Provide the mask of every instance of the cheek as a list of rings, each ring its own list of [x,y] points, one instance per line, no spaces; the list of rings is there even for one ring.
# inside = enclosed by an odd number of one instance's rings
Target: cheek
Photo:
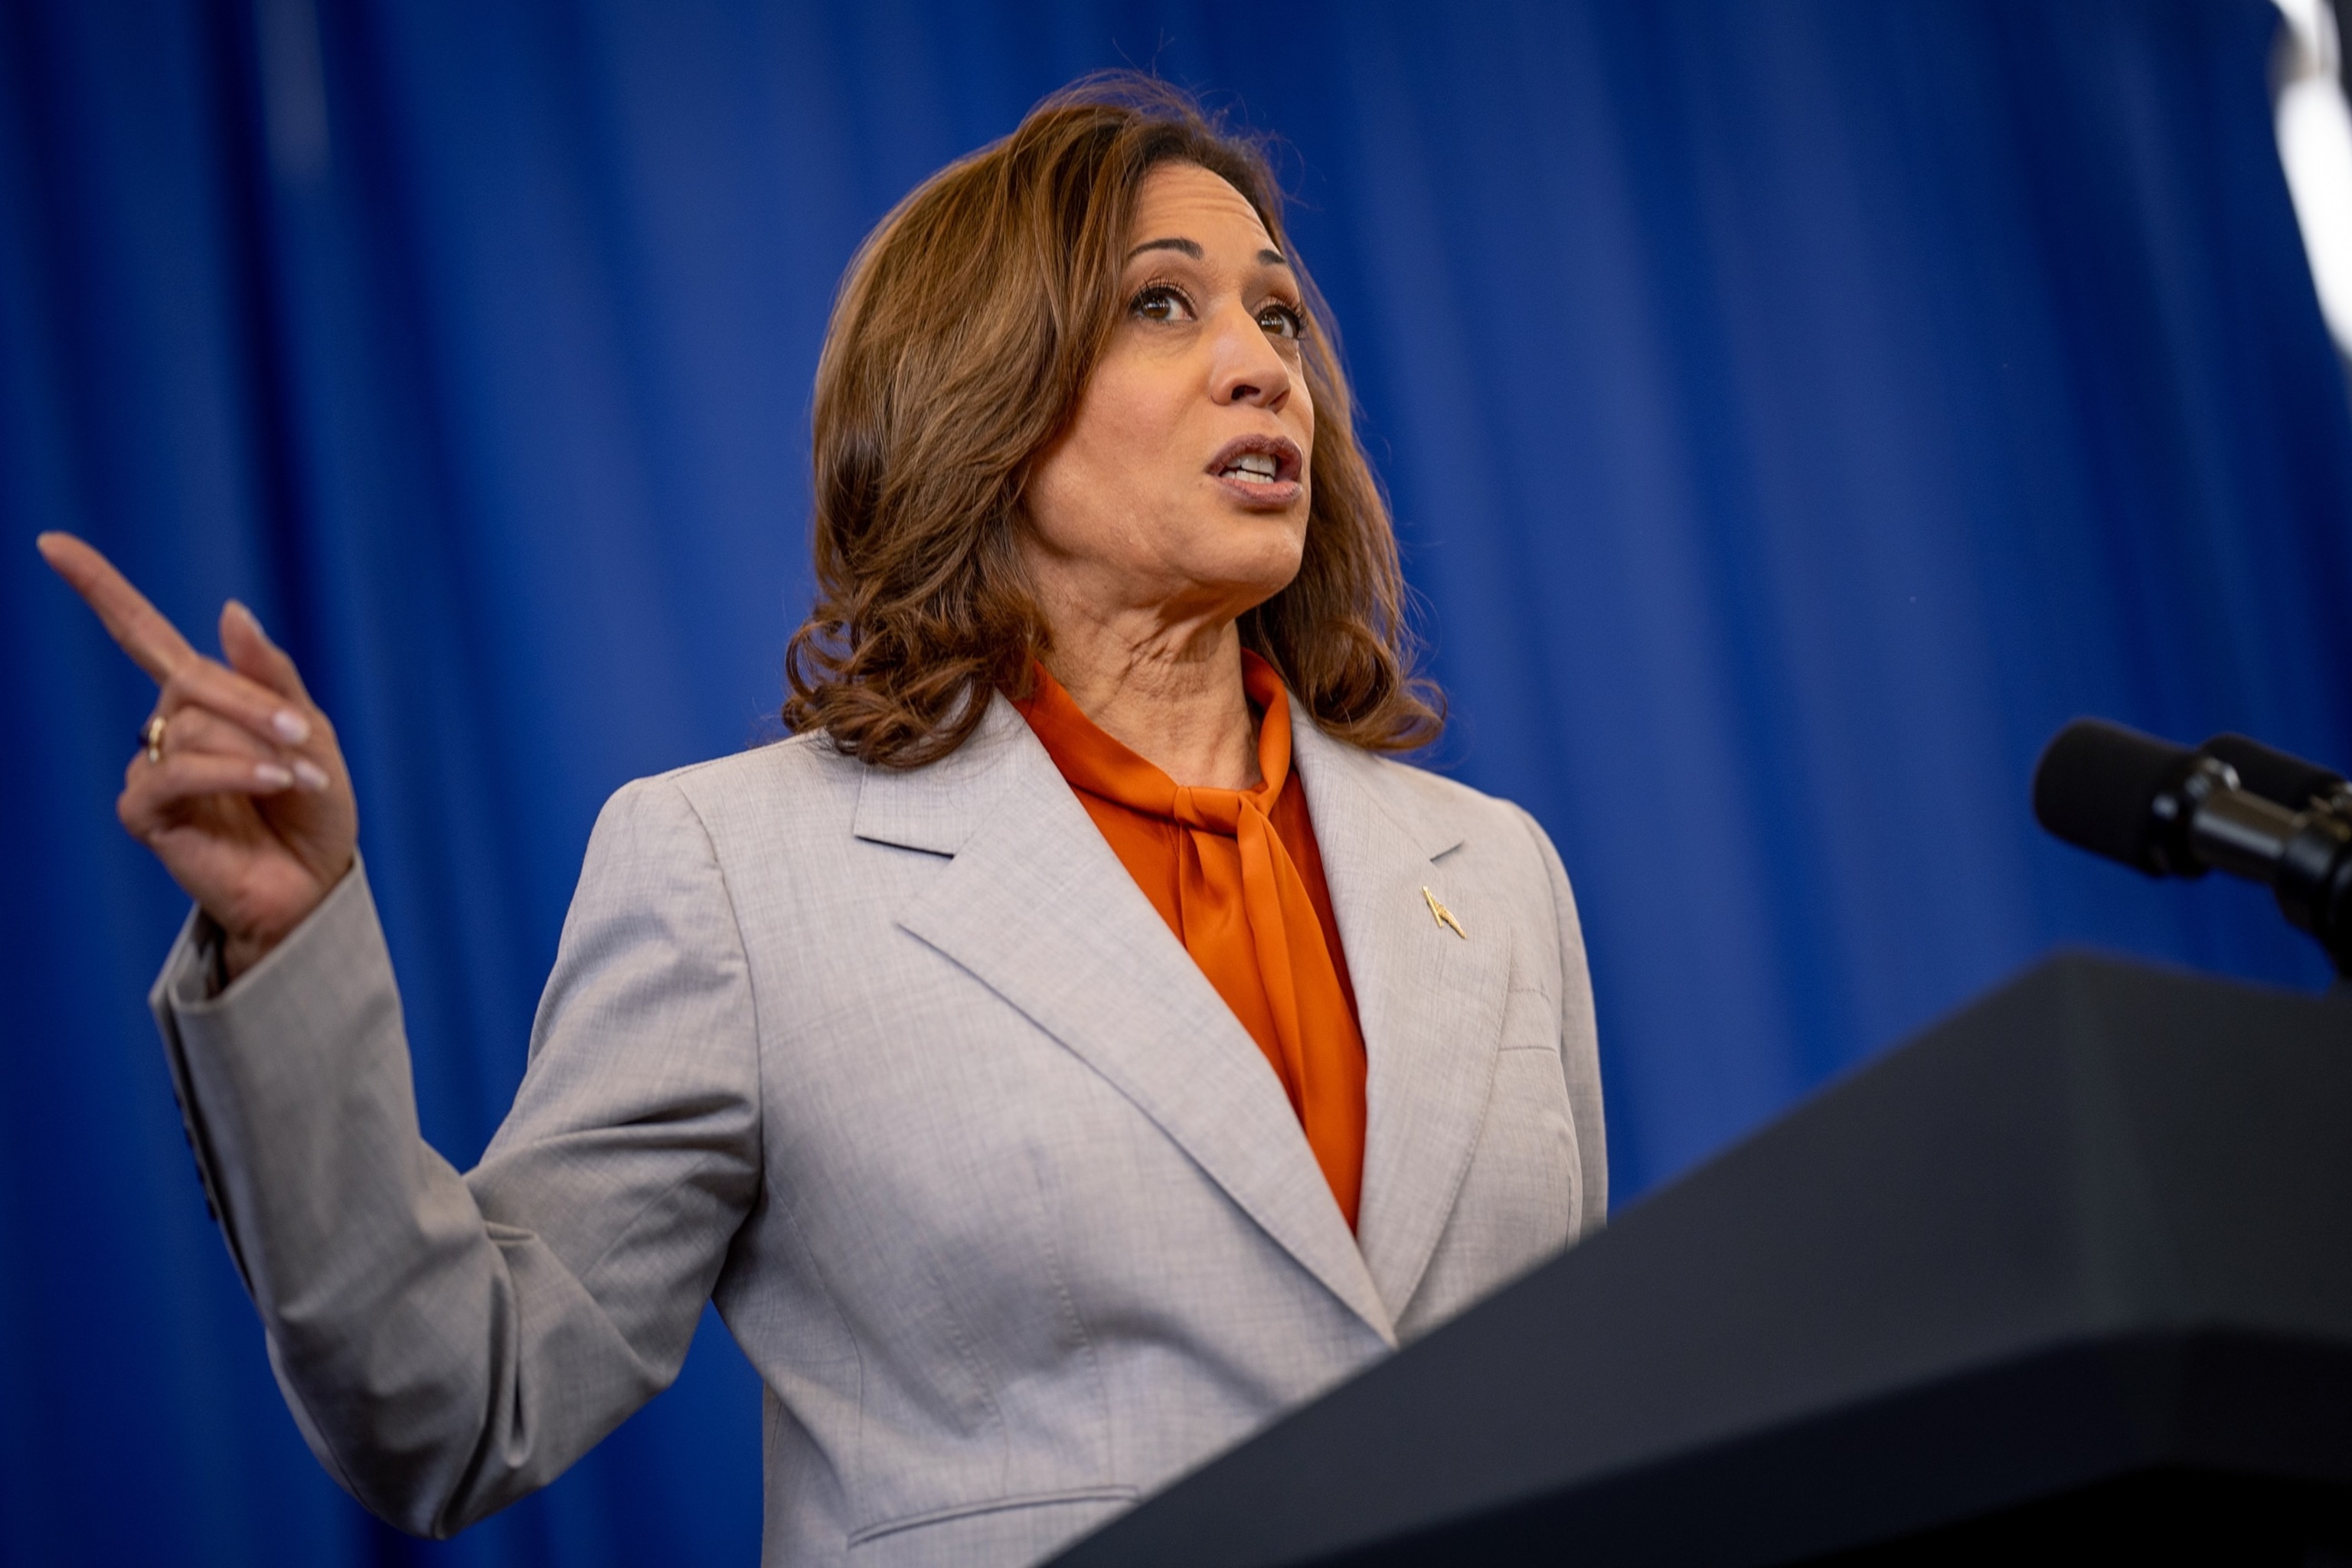
[[[1177,445],[1174,412],[1150,384],[1130,374],[1118,374],[1107,365],[1089,385],[1068,428],[1032,479],[1032,492],[1039,508],[1075,518],[1110,506],[1117,496],[1132,500],[1139,483],[1150,483],[1154,471],[1172,463]]]
[[[1047,542],[1064,549],[1083,549],[1094,542],[1104,525],[1108,497],[1116,493],[1119,477],[1119,453],[1132,448],[1133,437],[1120,430],[1117,412],[1090,392],[1064,434],[1034,469],[1027,486],[1027,507],[1034,525]]]
[[[1087,467],[1100,479],[1130,480],[1151,468],[1166,466],[1173,458],[1184,404],[1165,383],[1170,378],[1148,374],[1148,366],[1104,366],[1082,404],[1072,434],[1086,454]]]

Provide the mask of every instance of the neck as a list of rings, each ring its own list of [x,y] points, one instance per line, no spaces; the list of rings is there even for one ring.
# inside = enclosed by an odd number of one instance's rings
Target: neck
[[[1255,723],[1243,685],[1239,633],[1233,620],[1192,628],[1188,635],[1169,627],[1147,634],[1097,621],[1054,625],[1053,647],[1041,660],[1092,722],[1184,786],[1249,790],[1261,783]]]

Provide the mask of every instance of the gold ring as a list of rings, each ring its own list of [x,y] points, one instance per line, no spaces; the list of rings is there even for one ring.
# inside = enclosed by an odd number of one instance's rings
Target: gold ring
[[[160,763],[163,759],[163,749],[166,729],[166,717],[160,712],[151,715],[140,731],[140,740],[144,748],[147,761],[152,763]]]

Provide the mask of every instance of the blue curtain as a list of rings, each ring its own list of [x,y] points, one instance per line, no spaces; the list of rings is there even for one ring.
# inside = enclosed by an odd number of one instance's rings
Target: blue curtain
[[[1089,68],[1150,65],[1282,136],[1297,242],[1335,304],[1456,721],[1437,763],[1534,809],[1579,885],[1599,994],[1617,1194],[1631,1198],[2059,942],[2083,942],[2306,987],[2325,973],[2252,888],[2149,884],[2042,840],[2024,795],[2038,743],[2085,710],[2186,739],[2229,727],[2352,762],[2352,429],[2272,144],[2263,75],[2273,16],[2261,0],[1681,0],[1458,5],[878,1],[811,6],[266,0],[210,5],[12,0],[0,6],[0,707],[5,896],[1,898],[0,1558],[256,1563],[751,1562],[758,1541],[756,1387],[711,1322],[681,1383],[551,1490],[445,1547],[406,1543],[364,1520],[301,1450],[189,1169],[141,994],[184,905],[108,809],[148,691],[30,551],[37,528],[85,532],[204,640],[223,597],[245,596],[299,656],[353,760],[373,873],[404,988],[426,1133],[461,1164],[481,1150],[520,1075],[526,1026],[596,805],[621,781],[772,735],[782,647],[804,603],[807,390],[832,288],[860,235],[922,174],[1010,128],[1034,98]]]

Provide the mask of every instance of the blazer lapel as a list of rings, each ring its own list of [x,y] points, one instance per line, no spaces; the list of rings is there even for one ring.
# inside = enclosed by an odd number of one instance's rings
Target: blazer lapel
[[[1509,980],[1509,942],[1492,920],[1476,884],[1448,869],[1450,853],[1464,842],[1455,822],[1433,816],[1374,758],[1322,734],[1303,719],[1294,721],[1294,758],[1303,782],[1359,1008],[1368,1057],[1366,1163],[1356,1239],[1390,1313],[1402,1319],[1445,1226],[1481,1131],[1496,1066]],[[1440,922],[1430,906],[1431,893],[1457,918],[1465,937]]]
[[[933,885],[899,916],[898,925],[956,962],[1086,1061],[1149,1116],[1261,1227],[1391,1344],[1393,1323],[1277,1081],[1259,1050],[1127,873],[1019,714],[1000,695],[971,741],[938,765],[908,773],[871,772],[862,786],[855,829],[856,836],[953,856]]]

